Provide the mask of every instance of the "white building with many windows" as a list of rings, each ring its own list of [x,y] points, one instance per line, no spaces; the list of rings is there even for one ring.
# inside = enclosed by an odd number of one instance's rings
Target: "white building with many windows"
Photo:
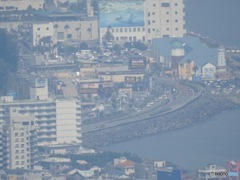
[[[7,98],[2,98],[0,105],[0,122],[2,122],[1,126],[0,139],[2,142],[4,148],[0,149],[0,167],[11,169],[22,168],[29,169],[33,167],[35,160],[35,148],[37,145],[58,144],[63,144],[67,143],[72,144],[77,144],[81,147],[81,115],[80,104],[78,100],[63,97],[63,98],[43,100],[35,100],[13,101]]]
[[[160,37],[183,37],[186,33],[184,16],[185,18],[184,5],[183,0],[155,0],[137,1],[130,1],[132,2],[124,1],[110,1],[112,2],[105,1],[101,1],[99,7],[100,19],[99,17],[100,31],[100,41],[103,42],[106,38],[107,32],[110,31],[113,37],[113,42],[139,41],[146,42],[151,42],[153,38]]]

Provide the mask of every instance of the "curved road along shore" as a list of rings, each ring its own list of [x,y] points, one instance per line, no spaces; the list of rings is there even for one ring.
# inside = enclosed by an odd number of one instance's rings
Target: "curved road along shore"
[[[199,92],[195,94],[193,93],[190,97],[183,93],[181,93],[181,95],[185,95],[180,99],[182,100],[177,100],[167,103],[166,105],[160,106],[160,102],[147,109],[143,112],[138,114],[139,113],[134,113],[134,115],[131,115],[125,118],[110,120],[93,124],[89,125],[84,125],[82,128],[82,133],[88,133],[114,127],[123,125],[131,123],[135,123],[140,121],[144,121],[161,116],[175,111],[180,109],[184,107],[190,103],[201,97],[201,96],[204,91],[204,89],[198,86]],[[139,118],[137,118],[137,115],[139,115]],[[177,86],[181,86],[183,85],[179,85]]]

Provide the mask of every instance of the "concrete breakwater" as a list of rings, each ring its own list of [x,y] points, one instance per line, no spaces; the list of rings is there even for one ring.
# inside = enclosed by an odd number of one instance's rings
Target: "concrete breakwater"
[[[169,114],[163,115],[158,117],[135,123],[132,123],[103,130],[84,134],[83,137],[83,145],[86,147],[97,148],[101,148],[102,146],[111,144],[125,141],[146,136],[153,135],[190,126],[194,124],[202,121],[206,121],[210,118],[224,111],[229,110],[240,107],[239,105],[225,98],[206,96],[204,96],[189,104],[182,109],[176,111]]]

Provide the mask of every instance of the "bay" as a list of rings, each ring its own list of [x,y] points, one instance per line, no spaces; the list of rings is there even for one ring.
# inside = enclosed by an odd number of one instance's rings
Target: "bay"
[[[206,120],[205,122],[197,123],[190,127],[157,135],[133,140],[108,146],[106,149],[109,150],[121,152],[131,152],[145,158],[150,158],[156,160],[163,160],[172,162],[187,170],[194,171],[205,166],[210,163],[213,163],[224,167],[228,160],[240,160],[240,155],[239,151],[240,147],[240,109],[230,111],[227,111]]]
[[[210,37],[210,38],[215,40],[220,43],[227,45],[240,47],[240,1],[238,0],[185,0],[185,13],[186,29],[200,34],[206,37]]]

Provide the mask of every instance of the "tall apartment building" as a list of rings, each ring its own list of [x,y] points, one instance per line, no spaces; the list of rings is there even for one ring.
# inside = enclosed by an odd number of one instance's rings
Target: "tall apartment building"
[[[159,37],[182,37],[186,34],[185,25],[185,21],[184,19],[185,15],[184,8],[185,8],[183,0],[146,0],[145,3],[145,19],[146,35],[148,40],[151,40],[152,38]]]
[[[3,145],[3,149],[0,148],[0,167],[3,167],[13,169],[20,167],[28,169],[33,166],[36,158],[34,147],[38,145],[72,143],[81,145],[81,117],[80,104],[77,99],[61,98],[56,99],[34,100],[14,101],[10,98],[2,98],[0,102],[0,124],[2,128],[0,128],[0,140]],[[22,160],[23,156],[25,160]]]
[[[118,42],[134,41],[151,42],[153,38],[160,37],[183,37],[186,33],[184,16],[185,18],[184,5],[183,0],[147,0],[143,1],[139,0],[129,2],[129,1],[110,1],[105,0],[100,2],[99,14],[100,28],[100,41],[103,42],[107,31],[111,32],[113,36],[113,41]]]
[[[43,9],[44,4],[44,0],[0,0],[0,12],[3,11],[11,11],[22,10],[26,10],[30,7],[34,9],[39,10]]]

